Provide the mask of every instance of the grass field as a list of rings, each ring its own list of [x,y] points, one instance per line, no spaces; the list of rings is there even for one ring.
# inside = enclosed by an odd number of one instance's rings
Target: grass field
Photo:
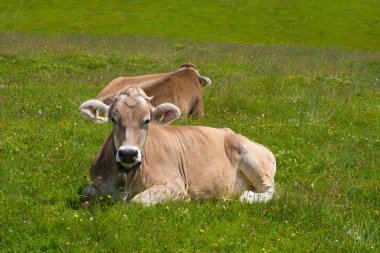
[[[375,0],[347,0],[343,2],[334,0],[294,0],[290,1],[276,0],[268,0],[264,1],[256,0],[191,0],[176,1],[162,0],[158,1],[136,0],[129,1],[117,0],[106,2],[98,0],[88,1],[67,0],[63,1],[37,1],[14,0],[0,2],[0,31],[52,34],[73,34],[114,35],[138,35],[159,36],[169,38],[184,38],[200,41],[229,42],[271,44],[294,44],[307,46],[357,48],[368,50],[380,50],[380,3]]]
[[[349,26],[340,27],[347,37],[337,35],[336,43],[329,37],[309,37],[308,29],[298,31],[304,41],[294,41],[282,30],[270,31],[282,38],[279,45],[266,39],[247,41],[240,32],[217,35],[213,27],[203,24],[206,32],[210,29],[210,40],[197,34],[176,33],[182,21],[174,14],[168,18],[179,20],[166,35],[162,32],[168,24],[159,21],[155,32],[149,24],[141,34],[124,25],[125,19],[119,19],[95,28],[96,20],[70,14],[70,10],[51,12],[58,4],[53,1],[50,9],[36,4],[15,1],[0,4],[3,20],[0,27],[0,252],[44,251],[149,252],[332,252],[380,252],[380,236],[380,160],[380,59],[378,34],[362,32],[363,44],[357,40]],[[276,178],[276,199],[266,204],[243,205],[236,201],[211,200],[187,203],[168,203],[147,208],[137,205],[111,203],[106,199],[91,200],[88,207],[83,207],[77,191],[88,184],[88,169],[96,151],[110,131],[110,126],[95,125],[80,115],[78,107],[83,101],[94,98],[104,85],[117,76],[128,76],[171,71],[187,60],[197,64],[202,74],[211,78],[214,84],[204,89],[206,117],[197,120],[177,121],[177,125],[206,125],[216,127],[227,127],[269,147],[276,156],[278,167]],[[362,19],[378,25],[378,17],[371,16],[379,5],[374,1],[362,1],[355,4],[369,7],[370,11],[358,7],[350,11],[362,14]],[[223,16],[209,12],[204,19],[217,20]],[[111,26],[119,23],[121,31],[112,33]],[[333,2],[331,9],[350,7]],[[138,15],[154,15],[154,7]],[[55,30],[60,26],[53,19],[63,22],[64,31]],[[332,26],[326,28],[329,34],[340,31]],[[38,21],[46,26],[39,29],[32,24]],[[218,41],[240,41],[246,44],[217,42]],[[68,18],[63,21],[58,17],[66,13]],[[110,16],[112,7],[104,7]],[[95,2],[90,9],[97,11]],[[225,23],[239,22],[237,18]],[[86,10],[78,6],[78,13]],[[140,2],[131,2],[138,8]],[[318,24],[311,24],[318,31]],[[326,14],[325,20],[333,18]],[[253,29],[252,34],[260,33]],[[219,3],[234,4],[227,1]]]

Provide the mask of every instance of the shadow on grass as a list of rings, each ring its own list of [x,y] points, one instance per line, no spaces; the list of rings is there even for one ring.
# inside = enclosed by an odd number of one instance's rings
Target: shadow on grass
[[[84,184],[79,187],[77,191],[77,195],[69,197],[65,199],[65,203],[67,207],[73,210],[79,210],[83,209],[83,210],[87,209],[91,210],[95,207],[100,207],[105,210],[112,206],[116,204],[112,199],[107,197],[108,196],[102,196],[96,197],[83,194],[84,190],[84,189],[88,186]]]

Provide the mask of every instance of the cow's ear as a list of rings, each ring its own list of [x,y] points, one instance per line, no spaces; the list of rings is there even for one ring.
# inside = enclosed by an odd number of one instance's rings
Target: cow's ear
[[[198,75],[198,79],[201,85],[205,87],[211,85],[211,80],[207,77],[203,77],[205,76]]]
[[[164,125],[172,122],[180,117],[180,109],[176,106],[173,104],[168,103],[164,103],[155,108],[152,113],[152,118],[155,123]]]
[[[108,122],[109,121],[108,114],[109,106],[98,100],[88,100],[80,105],[80,110],[84,115],[90,119],[95,123],[99,124]]]

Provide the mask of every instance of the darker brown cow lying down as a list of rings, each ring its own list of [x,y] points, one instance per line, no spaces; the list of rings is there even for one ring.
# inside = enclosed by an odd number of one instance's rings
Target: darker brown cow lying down
[[[134,77],[119,77],[113,80],[98,94],[97,99],[108,105],[112,104],[113,97],[121,90],[131,86],[137,86],[144,90],[148,96],[153,96],[151,102],[153,106],[157,106],[162,103],[167,102],[172,103],[179,107],[183,116],[192,115],[196,117],[200,117],[204,115],[203,96],[201,86],[206,86],[211,84],[211,80],[208,78],[200,75],[197,68],[192,63],[187,63],[180,66],[178,70],[172,72],[166,73],[146,75]]]
[[[112,121],[113,130],[98,152],[91,166],[90,173],[93,184],[86,188],[85,193],[96,196],[110,194],[115,201],[127,201],[138,202],[149,205],[170,200],[185,200],[215,197],[220,198],[228,198],[238,195],[241,201],[250,203],[257,202],[265,202],[273,198],[274,190],[274,178],[276,170],[275,156],[266,148],[228,129],[220,129],[198,126],[173,126],[168,124],[180,116],[180,111],[175,105],[168,103],[161,104],[154,108],[150,103],[150,99],[140,88],[132,87],[118,93],[110,107],[99,100],[89,100],[80,106],[81,112],[95,122],[99,123],[98,115],[105,121]],[[154,122],[159,124],[150,124]]]

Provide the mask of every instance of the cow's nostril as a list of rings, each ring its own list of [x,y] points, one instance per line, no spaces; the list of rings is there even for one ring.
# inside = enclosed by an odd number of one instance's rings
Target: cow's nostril
[[[132,157],[136,157],[138,153],[138,151],[136,150],[130,150],[128,153],[128,155]]]

